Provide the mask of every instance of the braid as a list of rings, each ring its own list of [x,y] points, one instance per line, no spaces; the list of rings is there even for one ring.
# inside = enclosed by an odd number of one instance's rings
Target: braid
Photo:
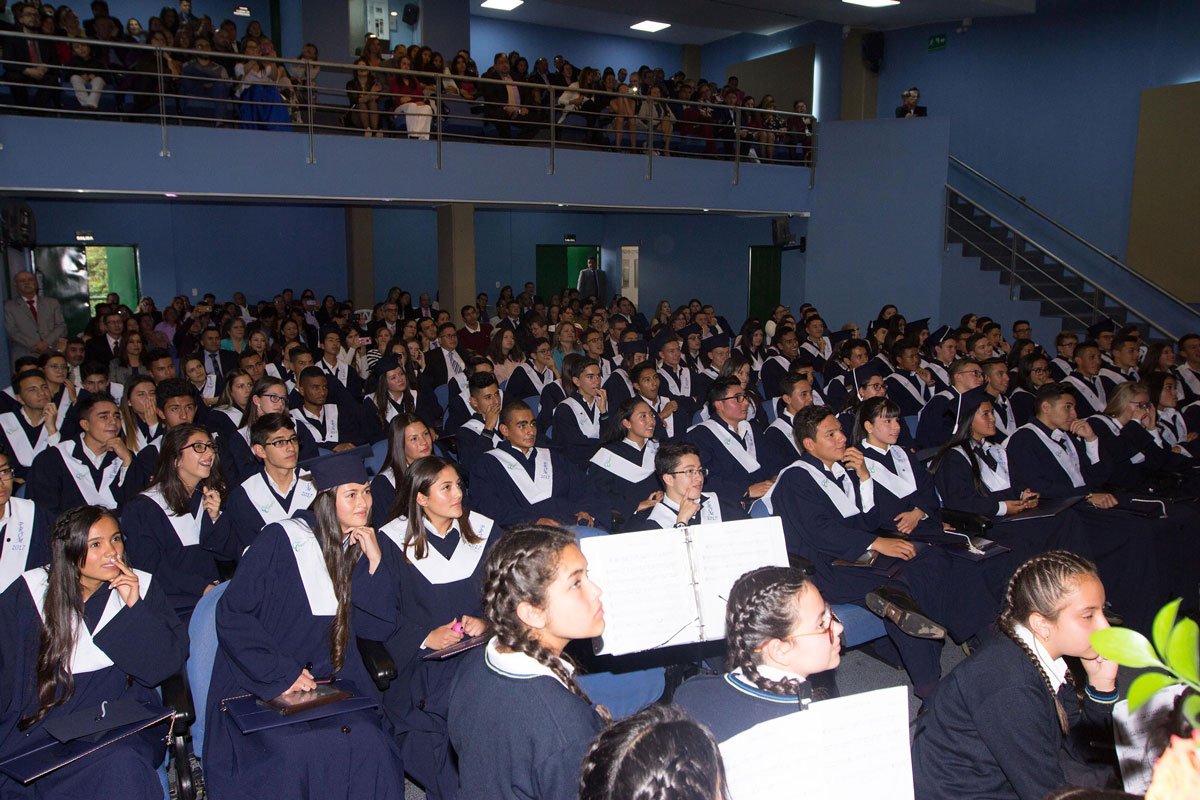
[[[1063,596],[1071,590],[1074,583],[1079,577],[1089,575],[1095,577],[1097,573],[1094,564],[1081,556],[1062,550],[1054,550],[1036,555],[1023,564],[1013,573],[1006,590],[1002,611],[996,623],[1000,631],[1019,646],[1036,668],[1054,702],[1060,726],[1064,735],[1069,731],[1069,725],[1066,713],[1040,660],[1031,648],[1017,635],[1016,624],[1026,626],[1031,615],[1036,613],[1052,622],[1058,618]],[[1066,681],[1079,693],[1073,677],[1068,670]]]
[[[559,555],[566,547],[577,544],[575,538],[560,529],[543,526],[530,525],[514,527],[500,539],[490,552],[485,570],[483,585],[483,607],[491,629],[501,644],[509,650],[527,655],[548,668],[571,692],[592,706],[606,723],[611,721],[611,713],[603,706],[593,705],[591,700],[566,667],[562,659],[536,640],[532,632],[519,618],[517,610],[522,601],[543,608],[545,604],[545,590],[555,577]]]
[[[795,622],[798,594],[810,583],[801,570],[784,567],[765,567],[750,572],[740,577],[731,590],[726,613],[726,636],[730,665],[741,670],[742,674],[758,688],[767,693],[785,696],[799,696],[802,682],[792,678],[771,681],[757,670],[761,659],[756,651],[771,639],[782,639],[788,636]]]

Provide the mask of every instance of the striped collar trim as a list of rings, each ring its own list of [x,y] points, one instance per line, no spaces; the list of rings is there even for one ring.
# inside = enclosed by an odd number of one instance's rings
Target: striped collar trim
[[[551,677],[566,688],[566,686],[550,668],[531,657],[521,652],[507,652],[503,653],[498,650],[498,639],[494,636],[485,647],[485,664],[494,672],[508,678],[524,680],[542,676]],[[563,665],[569,673],[573,672],[572,665],[564,661]]]
[[[766,692],[747,682],[739,670],[723,675],[723,680],[730,686],[740,693],[770,702],[791,705],[797,705],[799,699],[795,696],[782,696]],[[804,679],[799,676],[785,674],[780,672],[778,677],[771,676],[771,679],[778,679],[788,677],[803,681]]]

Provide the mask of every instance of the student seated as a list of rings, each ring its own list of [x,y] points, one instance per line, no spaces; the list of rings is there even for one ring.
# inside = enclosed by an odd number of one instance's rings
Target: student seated
[[[482,372],[492,373],[494,369],[492,362],[487,358],[481,355],[470,356],[466,361],[466,371],[452,378],[448,384],[448,404],[445,420],[445,429],[452,432],[458,429],[473,413],[470,404],[469,377]],[[501,391],[501,405],[503,395]]]
[[[627,339],[619,344],[617,357],[614,361],[615,367],[603,386],[613,407],[619,406],[622,401],[633,396],[635,388],[630,377],[633,368],[647,361],[649,351],[646,343],[638,338],[636,332],[629,332]]]
[[[2,675],[5,707],[0,719],[0,752],[7,753],[41,739],[52,741],[44,727],[51,722],[79,727],[68,719],[86,713],[85,729],[107,702],[130,701],[160,712],[164,710],[154,686],[182,669],[189,649],[186,631],[170,608],[163,588],[153,575],[129,567],[119,525],[110,511],[99,506],[80,506],[59,515],[52,532],[49,565],[24,572],[0,597],[0,613],[5,621],[0,638],[0,651],[5,655]],[[165,757],[166,722],[120,739],[23,786],[0,776],[0,794],[6,797],[115,797],[151,800],[164,796],[156,769]]]
[[[539,433],[539,444],[549,445],[549,433],[553,425],[554,415],[558,405],[576,390],[568,375],[574,374],[584,357],[577,353],[569,353],[563,356],[561,367],[558,371],[555,380],[546,384],[539,397],[539,409],[536,417]]]
[[[663,335],[656,338],[659,363],[659,374],[663,381],[660,391],[678,402],[683,413],[689,417],[701,406],[696,400],[692,372],[683,362],[682,342],[675,334]]]
[[[297,425],[306,429],[319,448],[335,452],[345,452],[364,442],[360,428],[358,407],[338,402],[327,402],[330,398],[328,376],[318,367],[308,367],[301,373],[298,386],[303,400],[303,406],[290,412]]]
[[[377,692],[356,647],[356,632],[373,639],[385,637],[395,605],[394,579],[383,565],[374,529],[370,527],[371,498],[367,474],[358,451],[328,455],[306,463],[318,492],[310,509],[299,511],[293,518],[266,526],[243,557],[236,574],[216,606],[217,649],[209,692],[203,758],[206,782],[213,797],[316,797],[329,798],[398,797],[404,795],[403,771],[398,752],[382,728],[378,710],[356,711],[243,735],[229,714],[221,712],[222,700],[249,693],[266,702],[285,694],[312,691],[319,680],[340,679],[358,695],[375,696]]]
[[[970,655],[943,680],[926,713],[917,719],[913,745],[913,768],[916,796],[931,799],[1040,800],[1068,783],[1101,788],[1112,778],[1112,764],[1089,763],[1083,748],[1086,742],[1111,741],[1111,712],[1118,699],[1118,664],[1100,657],[1090,644],[1090,635],[1109,626],[1104,614],[1105,590],[1091,561],[1065,551],[1048,551],[1027,561],[1012,575],[998,624],[1000,635]],[[1079,693],[1064,655],[1080,659],[1088,685]]]
[[[392,510],[378,537],[386,566],[396,585],[396,628],[385,643],[399,671],[385,695],[385,709],[394,725],[406,770],[433,798],[458,796],[458,773],[452,762],[445,724],[450,683],[466,659],[458,657],[440,661],[421,661],[421,655],[450,646],[465,637],[479,636],[486,630],[481,602],[482,576],[487,553],[504,532],[487,516],[465,510],[462,483],[455,464],[434,455],[416,460],[404,475],[399,497],[408,499]]]
[[[495,447],[501,439],[497,430],[502,403],[502,394],[494,374],[490,371],[480,370],[468,379],[470,415],[457,429],[456,440],[458,461],[468,473],[482,455]]]
[[[372,480],[371,485],[374,502],[372,513],[373,524],[380,528],[389,520],[388,513],[395,501],[397,491],[409,466],[417,460],[434,453],[435,434],[420,417],[410,414],[400,414],[392,419],[387,428],[388,448],[383,468]]]
[[[217,402],[205,419],[205,426],[218,438],[235,435],[245,413],[254,382],[253,378],[242,369],[232,369],[224,375],[224,387]]]
[[[642,362],[629,369],[627,373],[634,388],[632,397],[643,401],[653,409],[658,421],[654,430],[655,439],[660,442],[681,440],[691,421],[678,402],[662,392],[662,378],[651,362]]]
[[[52,520],[45,511],[31,500],[14,496],[14,473],[9,454],[0,449],[0,504],[3,508],[0,519],[0,593],[4,590],[26,571],[48,563],[50,552],[50,527]]]
[[[459,797],[504,800],[555,800],[578,795],[581,765],[589,744],[610,719],[605,708],[593,706],[561,654],[568,642],[600,636],[605,628],[600,589],[587,578],[587,562],[572,535],[555,527],[519,526],[508,530],[492,548],[485,562],[482,593],[485,618],[493,636],[487,645],[465,653],[450,690],[448,726],[450,740],[457,755],[460,775]],[[506,409],[519,403],[511,400]]]
[[[977,388],[984,384],[984,375],[978,361],[970,358],[962,358],[954,362],[949,369],[951,387],[933,396],[920,412],[916,437],[916,445],[922,449],[939,448],[948,441],[952,434],[957,420],[962,395],[969,390]]]
[[[527,360],[515,368],[506,387],[507,396],[514,400],[525,400],[531,397],[540,397],[546,386],[558,379],[558,371],[553,358],[553,350],[548,340],[543,337],[537,337],[531,343],[531,349],[527,351],[529,356]]]
[[[772,354],[764,360],[760,373],[760,381],[763,385],[766,399],[777,397],[781,394],[780,382],[782,378],[788,371],[793,361],[799,354],[799,341],[795,327],[782,327],[777,329],[773,339]]]
[[[875,485],[860,449],[848,446],[839,424],[828,407],[811,406],[798,412],[794,435],[806,453],[780,475],[766,502],[782,519],[789,554],[809,561],[815,570],[814,581],[829,603],[857,603],[883,616],[888,636],[899,652],[919,698],[932,696],[940,674],[939,641],[948,631],[960,642],[975,635],[990,622],[995,603],[971,585],[960,591],[947,583],[950,554],[879,531],[884,522],[874,499]]]
[[[1102,413],[1107,403],[1108,395],[1105,383],[1099,376],[1103,364],[1099,345],[1093,341],[1086,341],[1077,345],[1074,350],[1075,369],[1062,382],[1068,385],[1075,396],[1079,418],[1085,418]]]
[[[688,442],[661,444],[654,458],[655,471],[663,489],[663,496],[655,505],[636,513],[628,530],[644,530],[658,528],[668,528],[707,523],[716,523],[746,518],[740,505],[728,503],[715,493],[703,491],[708,470],[703,467],[699,448]]]
[[[12,412],[0,413],[0,447],[11,456],[9,464],[19,482],[24,483],[35,458],[49,447],[57,445],[61,439],[57,421],[58,412],[50,397],[50,387],[42,370],[32,369],[19,374],[14,379],[13,388],[16,392],[20,407]]]
[[[148,444],[161,438],[166,429],[158,415],[155,392],[157,387],[150,377],[142,375],[131,377],[125,384],[122,398],[119,405],[127,447],[135,454]]]
[[[808,677],[837,667],[840,662],[840,637],[844,628],[816,587],[798,567],[762,567],[740,576],[730,591],[726,615],[727,672],[719,675],[701,675],[690,679],[676,690],[672,701],[710,729],[718,742],[724,742],[759,723],[807,708],[813,700],[826,699],[824,687],[815,690]]]
[[[773,422],[767,427],[763,438],[764,444],[763,461],[766,468],[771,474],[775,474],[803,455],[795,442],[792,429],[795,415],[802,409],[813,404],[813,390],[811,380],[794,373],[787,373],[780,382],[781,394],[779,401],[783,407]]]
[[[1157,414],[1146,383],[1125,382],[1114,385],[1103,413],[1091,417],[1087,420],[1101,441],[1101,448],[1110,464],[1109,485],[1124,491],[1157,494],[1156,473],[1169,472],[1184,478],[1183,486],[1194,493],[1195,479],[1186,474],[1191,471],[1191,457],[1180,447],[1166,447],[1158,426]],[[1181,505],[1172,503],[1175,512],[1184,513]]]
[[[262,461],[262,469],[246,478],[230,492],[224,509],[214,527],[201,530],[200,544],[227,560],[238,561],[265,525],[291,518],[297,512],[309,507],[317,494],[311,480],[301,478],[298,468],[300,440],[291,417],[284,412],[260,416],[251,427],[251,447],[256,457]]]
[[[181,379],[165,379],[157,384],[155,388],[156,412],[162,424],[164,433],[180,425],[191,425],[195,421],[199,405],[195,394],[188,383]],[[162,438],[149,443],[136,454],[130,476],[133,491],[137,491],[149,485],[155,474]]]
[[[499,415],[499,430],[504,441],[477,461],[471,472],[470,483],[472,505],[504,527],[517,524],[580,524],[611,530],[611,513],[608,502],[586,479],[583,473],[559,452],[536,445],[537,425],[532,411],[524,402],[513,400],[505,404]]]
[[[654,704],[628,717],[613,722],[595,740],[585,757],[580,785],[580,800],[622,800],[633,797],[667,796],[677,800],[717,800],[730,797],[721,752],[711,731],[680,708],[669,705]]]
[[[885,376],[889,399],[900,407],[903,417],[919,415],[920,411],[934,394],[932,387],[935,381],[930,371],[920,366],[919,350],[916,344],[907,339],[898,339],[892,346],[890,354],[895,371]]]
[[[553,410],[553,443],[556,449],[560,449],[569,461],[580,469],[585,469],[589,460],[599,447],[600,433],[607,420],[608,414],[607,398],[601,386],[601,374],[599,365],[594,359],[581,356],[571,361],[564,360],[563,381],[571,385],[572,391]]]
[[[156,574],[176,613],[187,619],[198,600],[219,581],[214,553],[201,545],[201,537],[212,530],[220,514],[226,485],[216,461],[216,447],[207,431],[196,425],[181,425],[173,428],[163,437],[160,456],[150,486],[126,504],[121,519],[131,560]]]
[[[56,446],[48,448],[35,459],[27,481],[27,496],[55,517],[67,509],[82,505],[98,505],[114,511],[142,486],[128,486],[133,456],[121,436],[121,423],[117,403],[108,395],[91,395],[78,402],[81,433],[78,438],[61,442]]]
[[[702,339],[700,355],[698,367],[693,371],[695,397],[706,397],[708,387],[712,381],[719,377],[722,369],[729,359],[732,351],[730,336],[725,333],[717,333]]]
[[[363,400],[363,415],[370,440],[377,441],[386,435],[390,421],[399,414],[418,414],[418,392],[415,385],[410,385],[409,376],[405,366],[394,353],[378,359],[372,369],[377,381],[374,391]]]
[[[629,529],[636,513],[652,509],[663,497],[654,466],[659,444],[653,437],[658,425],[658,417],[647,402],[640,398],[630,398],[622,402],[616,414],[611,420],[602,444],[588,464],[587,476],[609,500],[613,510],[614,528]],[[647,375],[657,378],[652,366],[647,365]]]
[[[772,486],[774,475],[759,460],[760,454],[766,455],[762,434],[746,420],[748,401],[746,392],[736,378],[729,376],[714,381],[710,387],[707,400],[710,418],[688,430],[685,439],[699,448],[701,459],[711,475],[707,485],[728,505],[740,505],[746,508],[757,498],[762,497]]]
[[[240,482],[257,473],[261,466],[261,462],[252,449],[251,432],[253,424],[262,416],[272,413],[288,413],[288,392],[285,382],[279,378],[264,377],[254,383],[242,421],[234,436],[227,436],[218,443],[222,446],[221,453],[223,466],[232,464],[229,477]],[[298,426],[295,433],[299,438],[299,461],[317,457],[318,451],[316,444],[306,426]]]
[[[314,365],[330,380],[327,386],[328,397],[335,403],[344,403],[357,405],[363,394],[363,385],[361,376],[342,357],[346,344],[346,339],[342,328],[335,324],[327,324],[322,326],[319,332],[320,358]],[[298,384],[303,375],[303,367],[295,365],[299,373]]]

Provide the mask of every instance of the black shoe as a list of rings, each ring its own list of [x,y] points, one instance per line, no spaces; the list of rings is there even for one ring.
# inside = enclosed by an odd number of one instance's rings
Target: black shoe
[[[903,632],[916,638],[933,639],[943,639],[947,636],[945,628],[928,617],[917,605],[914,599],[905,592],[885,586],[872,591],[865,598],[868,609],[877,615],[892,622]]]

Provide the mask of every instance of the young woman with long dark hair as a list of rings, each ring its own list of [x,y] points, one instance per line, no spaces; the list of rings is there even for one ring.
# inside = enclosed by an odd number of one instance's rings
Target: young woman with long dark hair
[[[412,463],[418,459],[434,453],[434,433],[424,421],[414,413],[403,413],[393,417],[386,427],[388,446],[384,466],[372,481],[371,487],[375,502],[372,519],[376,527],[381,527],[391,519],[388,515],[396,500],[398,488],[402,485],[404,475]]]
[[[160,712],[163,708],[154,686],[179,671],[187,658],[187,633],[171,609],[159,580],[128,565],[121,531],[112,512],[98,506],[81,506],[60,514],[50,536],[50,563],[25,572],[0,597],[0,615],[6,621],[0,632],[0,690],[6,700],[0,718],[0,752],[8,752],[41,738],[50,740],[45,725],[82,713],[90,719],[102,714],[106,704],[129,700]],[[128,736],[21,787],[6,776],[0,778],[0,794],[6,797],[119,797],[125,800],[158,800],[164,795],[155,769],[164,759],[165,723]]]
[[[660,443],[653,439],[659,417],[644,398],[638,397],[624,400],[613,417],[600,447],[591,458],[587,466],[588,477],[609,500],[614,511],[614,522],[618,516],[627,524],[635,513],[651,508],[662,499],[663,493],[655,473],[654,459]]]

